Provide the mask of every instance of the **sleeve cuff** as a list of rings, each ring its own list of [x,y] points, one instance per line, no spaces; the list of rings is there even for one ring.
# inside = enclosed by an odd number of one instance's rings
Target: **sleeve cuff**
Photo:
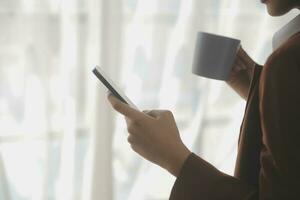
[[[191,153],[184,163],[175,183],[171,191],[170,200],[193,200],[200,199],[205,200],[228,199],[236,200],[245,199],[255,199],[253,194],[257,194],[255,188],[248,184],[238,179],[231,176],[225,174],[218,170],[213,166],[201,158],[192,153]]]
[[[212,184],[217,180],[221,173],[213,166],[199,157],[193,153],[191,153],[184,163],[176,180],[171,193],[170,200],[189,199],[200,199],[207,195]],[[197,193],[194,192],[195,188],[197,188]]]

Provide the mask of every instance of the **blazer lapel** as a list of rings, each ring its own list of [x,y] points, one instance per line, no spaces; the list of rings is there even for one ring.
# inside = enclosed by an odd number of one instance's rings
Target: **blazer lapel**
[[[262,143],[261,132],[260,120],[259,111],[259,101],[258,92],[259,80],[261,72],[262,67],[256,66],[254,70],[250,88],[243,121],[241,126],[239,140],[239,144],[238,153],[235,170],[235,177],[242,179],[254,185],[258,185],[259,172],[260,168],[260,152]]]

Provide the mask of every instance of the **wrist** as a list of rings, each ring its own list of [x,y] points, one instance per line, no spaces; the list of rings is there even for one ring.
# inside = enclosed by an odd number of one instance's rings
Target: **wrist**
[[[191,153],[191,152],[184,144],[183,147],[180,151],[176,151],[176,155],[175,153],[172,159],[170,159],[169,163],[166,168],[166,170],[170,172],[170,173],[176,177],[180,174],[181,169],[184,164],[186,160],[189,156]]]

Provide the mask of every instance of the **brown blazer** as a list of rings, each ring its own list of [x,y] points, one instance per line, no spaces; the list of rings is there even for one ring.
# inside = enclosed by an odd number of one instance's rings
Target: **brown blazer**
[[[253,75],[250,88],[243,122],[241,128],[238,153],[234,178],[219,171],[213,166],[194,154],[190,155],[185,162],[171,192],[170,200],[274,200],[278,199],[285,200],[293,200],[300,199],[300,32],[293,36],[271,55],[263,68],[260,66],[256,66]]]

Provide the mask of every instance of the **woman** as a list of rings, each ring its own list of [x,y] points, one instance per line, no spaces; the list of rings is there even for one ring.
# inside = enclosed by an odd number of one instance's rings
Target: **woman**
[[[276,49],[268,59],[264,67],[258,65],[241,49],[232,71],[230,79],[227,83],[243,97],[248,100],[244,118],[241,129],[235,173],[233,177],[222,173],[201,158],[190,152],[182,142],[174,119],[170,111],[155,110],[140,112],[124,104],[109,94],[108,98],[114,109],[124,115],[127,123],[129,135],[128,140],[133,150],[148,160],[164,168],[177,177],[170,196],[170,200],[187,200],[206,199],[210,200],[221,199],[239,200],[272,199],[300,199],[300,154],[300,105],[300,14],[274,36],[273,44]],[[269,14],[273,16],[283,15],[294,8],[300,8],[300,0],[262,0],[267,6]]]

